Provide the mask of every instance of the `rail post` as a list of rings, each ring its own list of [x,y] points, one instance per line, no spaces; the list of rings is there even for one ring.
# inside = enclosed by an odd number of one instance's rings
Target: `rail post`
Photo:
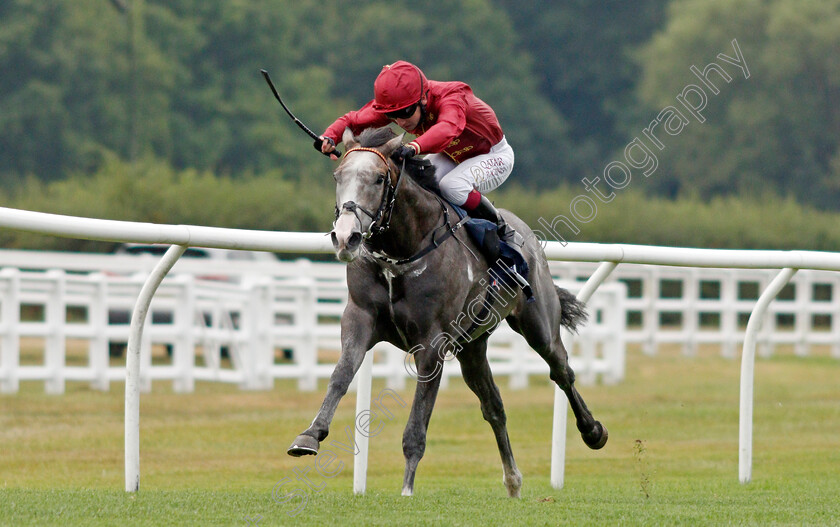
[[[752,427],[753,405],[754,371],[756,343],[756,336],[769,303],[773,300],[798,270],[794,268],[784,268],[771,282],[760,296],[751,314],[747,325],[743,347],[741,362],[740,393],[739,452],[739,479],[742,484],[748,483],[751,479],[752,459]]]
[[[135,305],[131,320],[127,354],[125,394],[125,484],[127,492],[139,492],[139,481],[140,477],[139,468],[140,461],[139,457],[140,363],[140,353],[143,329],[150,305],[154,294],[164,278],[188,247],[184,245],[172,245],[167,251],[150,274],[142,288]]]

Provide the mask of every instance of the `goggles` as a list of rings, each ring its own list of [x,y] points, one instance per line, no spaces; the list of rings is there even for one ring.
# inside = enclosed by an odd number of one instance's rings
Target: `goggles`
[[[415,112],[418,105],[419,104],[415,103],[411,105],[402,109],[390,112],[385,113],[386,117],[393,119],[407,119],[411,117]]]

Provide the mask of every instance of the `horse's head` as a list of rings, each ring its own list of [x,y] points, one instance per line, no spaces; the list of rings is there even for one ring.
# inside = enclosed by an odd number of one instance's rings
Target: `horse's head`
[[[350,130],[346,128],[342,140],[348,150],[334,174],[336,185],[336,219],[331,237],[337,258],[344,262],[350,262],[358,256],[363,239],[379,228],[389,211],[389,202],[392,198],[399,170],[390,159],[390,155],[401,145],[402,136],[397,136],[388,127],[376,130],[367,131],[358,138],[354,137]]]

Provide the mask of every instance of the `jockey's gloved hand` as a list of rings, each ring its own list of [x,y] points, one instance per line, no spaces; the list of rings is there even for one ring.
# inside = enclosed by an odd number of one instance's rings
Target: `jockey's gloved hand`
[[[327,141],[331,145],[333,151],[336,145],[333,139],[326,137],[320,137],[315,139],[313,145],[316,150],[320,153],[329,153],[331,150],[327,149],[326,152],[323,146],[324,141]]]
[[[402,145],[391,154],[391,159],[398,163],[402,163],[406,159],[413,157],[417,154],[416,150],[410,145]]]

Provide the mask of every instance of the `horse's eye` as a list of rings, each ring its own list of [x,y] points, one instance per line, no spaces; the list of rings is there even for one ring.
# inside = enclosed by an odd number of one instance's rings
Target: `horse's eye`
[[[383,174],[379,174],[377,179],[376,182],[377,185],[381,185],[385,180],[385,175]]]

